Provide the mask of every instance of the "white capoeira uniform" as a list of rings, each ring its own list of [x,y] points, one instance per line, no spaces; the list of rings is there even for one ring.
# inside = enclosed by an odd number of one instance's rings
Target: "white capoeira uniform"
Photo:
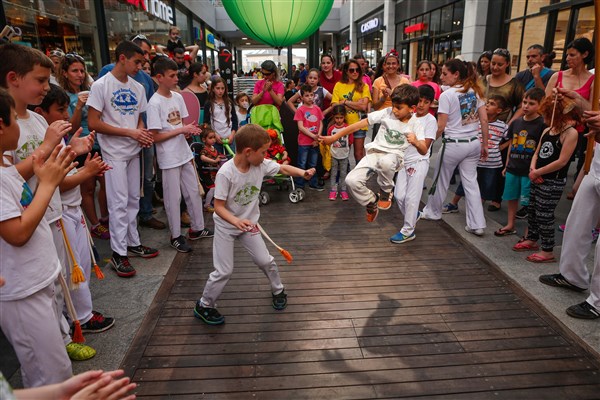
[[[140,167],[140,152],[141,148],[138,142],[130,137],[110,135],[99,132],[98,139],[103,155],[103,160],[113,168],[105,173],[107,202],[110,219],[109,225],[111,249],[120,256],[127,256],[127,246],[137,246],[141,244],[137,225],[137,217],[139,206],[141,180]],[[86,104],[101,113],[101,117],[104,122],[114,127],[129,129],[137,129],[142,113],[146,111],[147,104],[145,91],[142,85],[130,78],[125,83],[118,81],[110,71],[94,83]]]
[[[205,307],[214,308],[221,293],[233,272],[234,266],[234,240],[238,239],[251,256],[255,264],[260,268],[270,281],[272,295],[280,294],[284,289],[275,260],[270,254],[259,231],[256,227],[251,231],[247,232],[241,231],[221,218],[215,213],[214,217],[215,225],[215,233],[213,241],[213,257],[214,271],[210,274],[202,295],[201,304]],[[279,173],[280,165],[271,160],[265,160],[258,166],[250,166],[249,172],[243,173],[239,172],[232,159],[225,163],[218,172],[215,181],[215,199],[225,201],[227,209],[238,218],[250,220],[254,223],[258,223],[260,212],[258,204],[258,197],[264,176],[273,176]]]
[[[163,192],[163,198],[171,233],[172,240],[181,236],[181,219],[180,204],[182,193],[185,200],[191,220],[191,229],[196,232],[205,229],[201,197],[199,192],[198,181],[193,161],[193,154],[185,139],[184,135],[180,134],[167,140],[156,143],[156,154],[159,167],[162,172]],[[182,96],[174,91],[168,99],[156,92],[148,103],[147,121],[148,129],[161,131],[165,133],[183,127],[183,119],[189,115]]]
[[[406,150],[404,164],[397,174],[394,196],[400,211],[404,216],[403,228],[399,231],[406,237],[410,236],[414,231],[422,193],[423,189],[423,184],[429,168],[429,151],[424,155],[419,154],[417,150],[413,145]],[[431,114],[427,113],[424,117],[418,117],[418,121],[423,125],[425,139],[429,139],[436,140],[437,126],[437,121]]]
[[[590,293],[586,301],[600,311],[600,245],[597,241],[595,248],[594,267],[591,275],[586,266],[585,261],[593,240],[591,233],[600,218],[600,209],[598,205],[600,201],[600,150],[596,148],[591,168],[589,174],[585,176],[575,196],[572,207],[567,219],[563,239],[559,268],[561,273],[567,281],[576,286],[583,289],[589,288]]]
[[[390,193],[394,187],[394,175],[401,168],[404,161],[404,153],[410,145],[406,138],[406,134],[414,133],[419,141],[424,139],[423,127],[414,114],[407,123],[398,120],[394,115],[390,107],[368,114],[368,125],[381,124],[378,134],[373,141],[365,146],[366,154],[351,172],[346,176],[346,184],[351,195],[358,203],[364,206],[375,201],[376,196],[367,186],[367,182],[373,174],[377,174],[377,181],[382,192]]]
[[[485,229],[486,225],[477,177],[477,167],[480,157],[481,143],[478,137],[479,125],[478,110],[486,104],[471,89],[465,93],[461,93],[462,86],[454,86],[443,92],[439,100],[438,113],[447,114],[448,118],[444,134],[443,145],[440,151],[441,159],[435,169],[434,178],[437,178],[435,193],[429,196],[427,203],[423,211],[423,217],[427,219],[438,220],[442,218],[442,208],[453,172],[458,165],[460,176],[465,191],[466,207],[466,226],[471,229]]]

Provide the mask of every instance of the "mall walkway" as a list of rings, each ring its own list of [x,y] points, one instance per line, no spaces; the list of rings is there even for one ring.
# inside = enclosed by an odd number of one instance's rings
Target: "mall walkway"
[[[420,397],[431,399],[597,398],[600,391],[600,362],[578,345],[549,314],[511,283],[499,269],[482,258],[444,222],[421,221],[415,241],[402,245],[391,245],[387,239],[397,231],[402,216],[394,209],[381,213],[375,224],[366,223],[363,209],[353,202],[329,202],[324,193],[309,192],[301,207],[290,203],[285,192],[270,191],[272,202],[262,208],[262,227],[294,255],[294,263],[288,266],[276,250],[272,251],[280,263],[283,280],[289,295],[289,306],[283,313],[272,310],[268,282],[239,245],[236,254],[236,270],[219,303],[219,309],[226,317],[226,325],[211,328],[193,317],[192,309],[211,270],[212,241],[197,241],[192,255],[177,255],[158,292],[123,363],[126,373],[139,383],[138,398],[225,399],[358,399]]]

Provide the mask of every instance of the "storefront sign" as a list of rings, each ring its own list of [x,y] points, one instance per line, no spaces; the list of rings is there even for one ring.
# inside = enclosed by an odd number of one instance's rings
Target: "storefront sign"
[[[173,24],[173,8],[166,3],[160,0],[125,0],[125,2],[137,8],[141,8],[149,14],[168,23]]]
[[[425,23],[421,23],[423,22],[415,24],[405,27],[404,29],[404,33],[407,34],[415,32],[419,32],[425,30]]]
[[[361,25],[360,30],[362,34],[366,34],[378,29],[380,25],[380,19],[376,17],[362,24]]]
[[[215,38],[213,33],[207,29],[205,29],[205,38],[206,46],[211,49],[215,49],[216,50],[215,42]]]

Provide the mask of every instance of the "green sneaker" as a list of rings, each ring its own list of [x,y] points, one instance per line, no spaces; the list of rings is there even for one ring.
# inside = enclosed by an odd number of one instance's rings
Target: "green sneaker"
[[[71,342],[66,345],[66,350],[68,355],[71,360],[76,361],[84,361],[93,358],[96,354],[96,350],[89,346],[79,343]]]

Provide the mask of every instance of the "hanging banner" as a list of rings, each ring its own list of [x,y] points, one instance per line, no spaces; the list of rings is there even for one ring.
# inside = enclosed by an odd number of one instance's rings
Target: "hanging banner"
[[[232,98],[233,96],[233,55],[230,48],[226,47],[220,47],[218,54],[218,63],[221,77],[226,81],[228,92]]]

